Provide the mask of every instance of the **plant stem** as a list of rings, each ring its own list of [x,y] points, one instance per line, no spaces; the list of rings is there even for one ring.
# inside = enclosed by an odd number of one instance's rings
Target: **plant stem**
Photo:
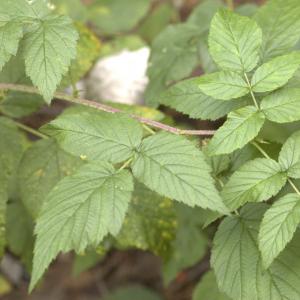
[[[36,136],[43,139],[47,139],[49,137],[32,128],[19,122],[15,121],[13,122],[17,125],[16,126],[23,130]]]
[[[131,158],[125,162],[119,169],[119,171],[120,171],[128,167],[131,163],[133,159],[134,158]]]
[[[250,83],[249,79],[246,73],[244,73],[244,76],[246,80],[251,96],[254,103],[257,109],[260,109],[254,94],[252,88],[251,84]]]
[[[234,9],[234,0],[226,0],[226,2],[228,9],[233,11]]]
[[[148,126],[144,124],[143,123],[143,128],[147,131],[152,135],[156,134],[155,133],[155,131],[153,130]]]
[[[270,159],[270,156],[258,145],[260,144],[258,144],[254,141],[251,142],[253,146],[255,146],[262,155],[267,158]]]
[[[259,151],[263,156],[269,159],[270,159],[270,156],[257,144],[254,140],[252,143]],[[300,196],[300,192],[299,190],[294,183],[289,177],[287,180],[296,193]]]
[[[183,135],[208,136],[213,136],[216,130],[184,130],[173,127],[162,123],[133,114],[128,114],[128,116],[152,127],[161,129],[162,130],[167,131],[174,134]],[[55,93],[54,97],[58,99],[63,100],[77,104],[86,106],[110,113],[126,113],[121,110],[98,102],[80,98],[77,98],[67,94],[57,92],[59,93]],[[14,84],[0,83],[0,90],[11,90],[23,92],[37,94],[42,94],[35,88],[30,86]]]

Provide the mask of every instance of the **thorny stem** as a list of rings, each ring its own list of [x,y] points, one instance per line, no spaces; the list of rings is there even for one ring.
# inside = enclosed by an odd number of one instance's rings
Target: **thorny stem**
[[[184,130],[180,129],[149,119],[133,114],[128,114],[128,116],[139,121],[140,122],[149,126],[173,133],[174,134],[183,135],[206,136],[211,136],[215,134],[215,130]],[[67,94],[58,92],[59,93],[55,93],[54,97],[58,99],[94,108],[103,111],[110,113],[126,113],[121,110],[101,103],[81,98],[77,98]],[[14,84],[0,83],[0,90],[11,90],[23,92],[37,94],[42,94],[35,88],[30,86]]]
[[[270,159],[270,157],[258,144],[254,141],[253,140],[252,145],[256,147],[263,156],[269,159]],[[296,193],[300,196],[300,192],[299,190],[294,183],[289,177],[287,180]]]
[[[14,120],[14,122],[16,125],[18,127],[23,130],[36,136],[43,139],[47,139],[48,137],[48,136],[43,134],[36,130],[30,127],[18,122]]]
[[[254,103],[257,109],[259,109],[259,106],[256,100],[255,96],[253,92],[252,87],[250,83],[249,79],[246,73],[244,73],[244,76],[246,80],[251,96]]]
[[[228,9],[233,11],[234,9],[234,0],[226,0],[226,2]]]

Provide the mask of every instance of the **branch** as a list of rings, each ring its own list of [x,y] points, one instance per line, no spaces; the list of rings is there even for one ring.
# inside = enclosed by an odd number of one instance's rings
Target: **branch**
[[[208,136],[214,135],[215,131],[213,130],[184,130],[167,125],[150,119],[144,118],[134,114],[127,114],[132,118],[137,120],[142,123],[150,126],[156,128],[176,134],[183,135]],[[121,110],[98,102],[80,98],[74,97],[64,93],[58,92],[54,94],[55,98],[82,105],[94,108],[104,112],[113,113],[126,113]],[[0,90],[9,90],[42,95],[37,88],[29,86],[23,85],[4,83],[0,83]]]

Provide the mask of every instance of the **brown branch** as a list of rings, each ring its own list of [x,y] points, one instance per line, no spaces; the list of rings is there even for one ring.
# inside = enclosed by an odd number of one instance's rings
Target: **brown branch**
[[[211,136],[216,132],[213,130],[184,130],[167,125],[156,121],[139,116],[134,114],[127,114],[132,118],[137,120],[142,123],[150,126],[156,128],[176,134],[183,135],[207,136]],[[80,98],[77,98],[67,94],[59,92],[54,94],[54,98],[67,101],[73,103],[90,107],[106,112],[111,113],[125,113],[121,110],[98,102]],[[4,83],[0,83],[0,90],[9,90],[22,92],[36,94],[41,94],[37,88],[29,86],[23,85]]]

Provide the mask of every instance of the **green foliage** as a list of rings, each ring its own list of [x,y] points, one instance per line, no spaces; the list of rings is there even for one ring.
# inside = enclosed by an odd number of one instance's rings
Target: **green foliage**
[[[264,205],[254,204],[243,208],[240,216],[227,217],[221,224],[215,237],[212,253],[212,263],[220,289],[234,299],[267,299],[278,300],[287,297],[291,299],[297,299],[300,293],[298,272],[300,267],[298,258],[299,238],[297,238],[289,246],[274,262],[267,272],[263,272],[257,241],[258,230],[262,215],[267,207]]]
[[[249,72],[255,67],[259,59],[259,50],[262,40],[262,32],[255,22],[247,17],[242,17],[231,12],[226,9],[219,11],[214,17],[211,23],[209,38],[210,53],[215,62],[223,69],[225,69],[242,72]]]
[[[133,174],[139,181],[143,182],[146,186],[160,194],[191,206],[199,206],[203,208],[208,208],[226,214],[227,210],[214,186],[213,182],[209,175],[210,168],[207,164],[203,155],[195,146],[193,143],[188,141],[183,138],[167,133],[159,133],[144,140],[133,161]]]
[[[109,233],[116,236],[120,230],[127,210],[133,188],[133,182],[131,174],[125,170],[119,171],[115,170],[113,166],[108,163],[94,163],[83,166],[77,173],[62,180],[58,184],[50,193],[47,198],[37,222],[35,231],[37,235],[34,253],[33,270],[31,284],[32,289],[53,259],[61,251],[67,252],[73,249],[80,253],[84,251],[88,245],[97,246],[103,239]]]
[[[282,171],[280,165],[275,161],[271,159],[259,158],[254,160],[253,160],[246,163],[233,174],[225,185],[222,191],[222,196],[227,207],[233,210],[248,202],[259,202],[267,200],[278,193],[285,184],[288,176]]]
[[[230,113],[227,120],[221,128],[219,129],[211,140],[208,147],[209,153],[213,155],[230,153],[237,149],[240,149],[257,136],[265,121],[265,117],[263,113],[252,106],[247,106]]]
[[[212,246],[211,266],[213,270],[204,275],[194,293],[194,299],[275,300],[300,298],[299,257],[300,192],[298,187],[300,175],[300,125],[299,72],[300,4],[298,0],[270,0],[260,8],[248,5],[236,7],[235,12],[225,8],[225,2],[217,0],[202,1],[183,22],[179,22],[178,13],[170,3],[151,5],[149,0],[96,0],[86,5],[79,1],[1,0],[0,8],[0,83],[28,85],[30,93],[33,84],[41,95],[25,94],[18,91],[1,91],[0,110],[6,117],[0,117],[0,257],[6,249],[20,258],[32,275],[30,289],[34,288],[52,261],[61,252],[76,251],[74,269],[76,274],[95,265],[110,248],[124,249],[135,248],[151,252],[163,258],[163,275],[166,283],[207,257]],[[97,58],[129,48],[144,46],[146,42],[152,45],[148,71],[149,83],[144,96],[148,105],[155,106],[162,104],[196,119],[183,129],[194,123],[203,129],[213,129],[220,125],[210,140],[186,139],[179,133],[187,133],[167,126],[178,127],[177,116],[172,120],[159,110],[146,107],[107,103],[111,108],[107,109],[100,104],[59,94],[62,98],[83,105],[70,107],[41,128],[42,134],[16,120],[34,113],[44,104],[42,98],[49,104],[57,91],[72,85],[85,76]],[[115,299],[153,299],[157,297],[141,290],[129,290],[111,295]],[[29,142],[19,129],[26,130],[44,140]],[[95,29],[105,43],[104,48],[91,29]],[[218,120],[213,124],[197,120]],[[123,113],[112,113],[114,108],[120,109]],[[206,138],[210,132],[201,131]],[[77,21],[74,25],[68,14]],[[83,22],[92,25],[90,30]]]
[[[231,298],[229,298],[224,294],[220,292],[217,285],[215,276],[213,272],[209,270],[202,278],[200,282],[196,287],[193,294],[193,300],[211,299],[218,300],[228,300]]]
[[[128,1],[120,0],[94,0],[92,5],[88,6],[88,11],[90,20],[94,23],[98,31],[101,33],[108,35],[121,32],[128,31],[134,27],[142,18],[148,10],[150,5],[150,0],[126,0]]]
[[[93,113],[85,113],[64,115],[58,118],[43,128],[43,132],[55,138],[63,149],[85,160],[106,160],[115,163],[121,162],[129,158],[133,153],[140,143],[142,138],[143,133],[142,128],[138,122],[124,115],[119,114]]]

